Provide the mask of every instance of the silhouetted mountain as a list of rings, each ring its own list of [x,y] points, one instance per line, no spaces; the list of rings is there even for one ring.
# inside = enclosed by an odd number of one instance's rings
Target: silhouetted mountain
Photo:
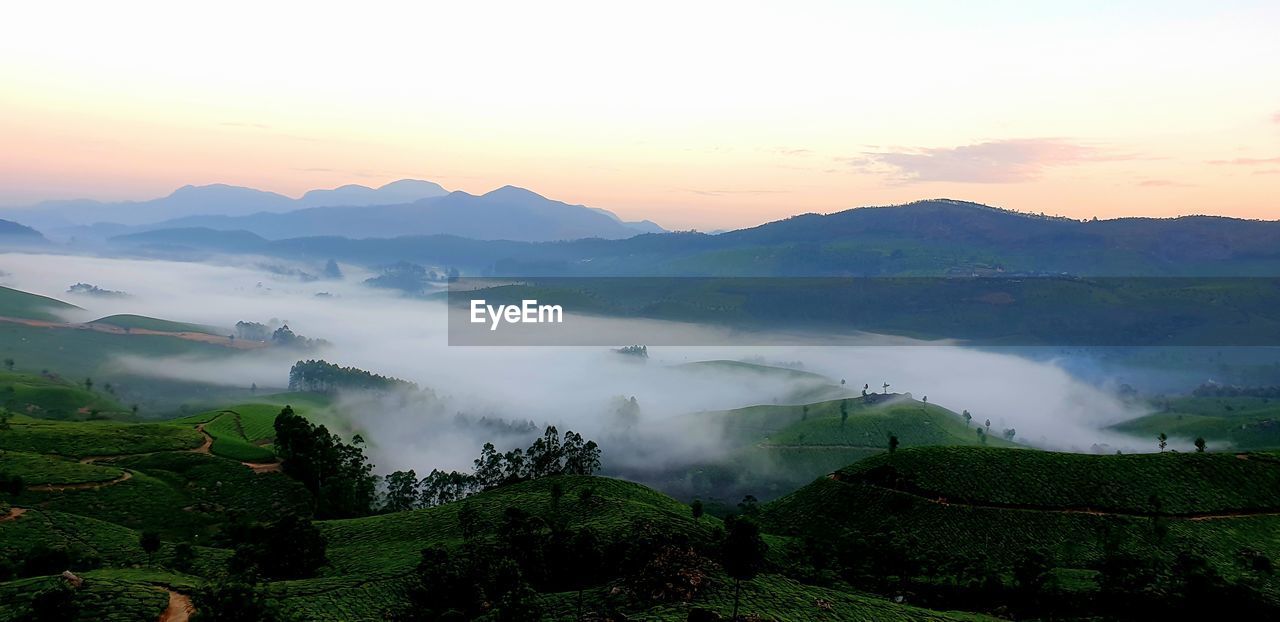
[[[436,183],[414,180],[400,180],[375,189],[350,184],[333,190],[311,190],[298,200],[276,193],[223,184],[182,187],[165,197],[144,201],[105,202],[88,200],[47,201],[28,208],[16,209],[9,213],[24,221],[44,227],[48,230],[105,223],[134,226],[150,224],[187,216],[204,215],[240,216],[264,212],[273,213],[323,205],[359,206],[408,202],[424,198],[443,195],[447,192]],[[91,229],[79,232],[85,235],[93,235]],[[62,235],[75,234],[71,230]]]
[[[1055,274],[1136,276],[1153,275],[1280,275],[1280,222],[1196,216],[1174,219],[1127,219],[1083,221],[1028,215],[960,201],[938,200],[888,207],[862,207],[826,215],[810,214],[716,235],[690,232],[636,235],[625,239],[578,239],[568,242],[481,241],[448,235],[408,235],[376,239],[355,239],[330,235],[264,241],[257,252],[303,259],[334,259],[372,265],[404,260],[422,264],[459,266],[473,274],[524,275],[1032,275]],[[210,233],[185,232],[187,247],[216,251],[222,242]],[[163,232],[117,238],[113,242],[134,247]],[[519,201],[524,192],[512,187],[499,194]],[[478,205],[486,198],[467,195],[453,200]]]
[[[407,179],[389,183],[376,189],[360,185],[351,184],[328,190],[310,190],[298,200],[297,208],[332,206],[355,206],[388,205],[408,203],[426,198],[447,195],[448,191],[434,182]]]
[[[14,222],[6,220],[0,220],[0,247],[11,248],[17,246],[27,246],[44,245],[49,242],[41,233],[30,227]]]
[[[606,211],[552,200],[525,189],[506,186],[479,196],[459,191],[406,204],[357,207],[320,207],[281,213],[262,213],[245,216],[194,216],[158,223],[154,228],[201,228],[250,231],[266,238],[277,239],[305,236],[381,237],[446,234],[482,240],[551,241],[595,237],[612,239],[630,237],[642,232],[661,228],[647,221],[634,227]]]
[[[336,236],[294,238],[264,243],[258,252],[288,257],[335,259],[350,263],[381,264],[403,260],[426,264],[458,266],[474,274],[520,275],[757,275],[761,276],[994,275],[1072,274],[1094,276],[1280,276],[1280,222],[1197,216],[1171,219],[1128,218],[1085,222],[1028,215],[960,201],[935,200],[890,207],[858,208],[828,215],[807,214],[747,229],[712,235],[689,232],[639,235],[625,239],[584,239],[562,242],[481,241],[446,235],[353,239]],[[495,199],[455,193],[439,200],[451,202],[444,213],[483,205]],[[188,233],[188,244],[215,251],[220,243],[210,234]],[[518,189],[502,189],[497,196],[518,205],[537,196]],[[162,232],[115,239],[118,244],[135,246]]]

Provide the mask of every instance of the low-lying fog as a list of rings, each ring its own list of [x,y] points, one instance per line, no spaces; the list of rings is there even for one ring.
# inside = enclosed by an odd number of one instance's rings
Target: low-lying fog
[[[1128,451],[1152,450],[1154,443],[1102,431],[1103,426],[1143,414],[1105,390],[1078,381],[1058,365],[952,346],[815,347],[811,346],[729,347],[649,347],[649,360],[643,364],[602,347],[448,347],[442,303],[402,298],[393,292],[365,287],[359,270],[345,265],[346,279],[308,282],[274,273],[243,257],[212,264],[52,255],[0,254],[0,284],[69,301],[87,309],[68,318],[79,322],[121,312],[229,328],[239,321],[283,320],[299,335],[326,339],[332,348],[304,355],[281,349],[263,349],[228,358],[126,359],[119,362],[135,373],[239,386],[285,387],[290,365],[299,358],[319,358],[409,380],[434,391],[438,400],[351,404],[349,415],[370,443],[379,472],[412,467],[421,475],[432,468],[467,469],[482,443],[493,438],[493,432],[455,424],[456,413],[555,424],[601,440],[615,434],[615,398],[635,396],[642,415],[631,443],[646,443],[644,449],[604,444],[606,466],[641,459],[673,465],[703,460],[722,449],[717,432],[695,433],[662,422],[691,413],[778,402],[794,391],[793,381],[725,370],[692,372],[675,364],[718,359],[802,363],[804,370],[847,381],[851,394],[889,382],[893,392],[907,392],[956,411],[969,410],[977,421],[991,419],[993,431],[1015,427],[1018,440],[1045,448],[1084,451],[1097,443]],[[123,298],[67,294],[67,288],[78,281],[129,294]],[[508,448],[529,439],[507,438]],[[320,266],[304,266],[314,275]]]

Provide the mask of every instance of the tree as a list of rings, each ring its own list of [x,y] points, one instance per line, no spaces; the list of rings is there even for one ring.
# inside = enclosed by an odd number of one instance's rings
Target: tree
[[[594,441],[586,440],[579,434],[569,430],[565,435],[563,447],[563,473],[571,475],[591,475],[601,467],[601,451],[599,447]]]
[[[341,279],[343,276],[342,272],[336,261],[331,258],[326,264],[323,273],[326,278],[331,279]]]
[[[1197,453],[1203,453],[1206,449],[1206,440],[1202,437],[1197,437],[1194,442],[1196,449]]]
[[[989,433],[992,424],[989,418],[987,420],[986,418],[984,425],[986,433]]]
[[[703,502],[699,499],[695,499],[690,505],[692,517],[696,520],[700,519],[704,513],[704,507]]]
[[[1158,442],[1158,446],[1161,452],[1164,452],[1167,446],[1167,442],[1168,438],[1165,433],[1161,432],[1157,438]]]
[[[899,440],[897,436],[893,434],[890,434],[888,440],[888,450],[891,454],[895,452],[899,445]]]
[[[1025,596],[1030,598],[1039,593],[1046,582],[1053,565],[1051,560],[1045,552],[1037,549],[1032,549],[1024,552],[1016,561],[1013,568],[1014,581],[1017,587],[1022,590]]]
[[[15,364],[14,358],[5,358],[3,362],[5,367],[9,371],[13,371]]]
[[[93,380],[87,376],[83,382],[84,388],[85,386],[86,391],[91,391],[93,386]]]
[[[753,517],[759,515],[759,503],[757,498],[753,495],[746,495],[738,504],[739,512],[744,516]]]
[[[732,620],[738,620],[741,581],[753,579],[762,568],[767,547],[760,535],[758,527],[752,519],[732,516],[726,523],[726,534],[721,551],[721,563],[726,573],[735,581],[734,603]]]
[[[577,620],[582,620],[582,602],[583,590],[597,580],[604,568],[603,548],[595,534],[591,529],[583,528],[574,533],[569,543],[568,558],[568,567],[564,569],[570,584],[569,586],[577,591],[576,607],[576,616]]]
[[[191,619],[196,622],[274,622],[281,619],[275,609],[269,605],[264,593],[254,585],[239,579],[231,579],[207,585],[192,594],[192,603],[196,611]]]
[[[75,593],[73,586],[60,579],[56,585],[37,593],[31,601],[29,615],[24,619],[33,622],[67,622],[79,619],[79,606],[74,597]]]
[[[849,414],[848,400],[841,400],[840,406],[841,424],[841,428],[843,429],[847,421]]]
[[[275,450],[282,463],[282,471],[302,483],[315,496],[317,503],[317,517],[340,518],[367,515],[372,508],[376,493],[376,478],[362,449],[354,444],[344,444],[338,436],[330,433],[325,426],[313,424],[295,413],[287,404],[275,419],[274,428],[276,433]]]
[[[971,414],[968,410],[963,410],[962,416],[964,419],[967,427],[973,418]]]
[[[143,551],[147,554],[150,559],[161,547],[161,541],[160,536],[157,532],[149,530],[145,530],[141,532],[139,539],[139,544]]]
[[[809,412],[809,404],[808,406],[807,404],[802,406],[802,421],[807,420]]]
[[[256,573],[272,579],[295,579],[315,576],[318,569],[328,563],[326,553],[327,540],[309,520],[288,513],[275,522],[264,524],[234,525],[228,529],[229,540],[235,543],[235,551],[230,561],[230,568],[241,573]]]
[[[196,558],[196,550],[190,543],[182,542],[174,546],[171,563],[174,568],[182,572],[187,572],[191,570]]]
[[[386,489],[382,507],[383,511],[392,512],[398,512],[412,509],[418,505],[420,493],[420,483],[414,470],[393,472],[385,477]]]

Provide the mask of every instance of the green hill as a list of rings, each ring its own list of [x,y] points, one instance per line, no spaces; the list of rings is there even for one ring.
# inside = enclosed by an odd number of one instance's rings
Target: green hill
[[[1158,434],[1165,433],[1175,442],[1188,447],[1195,438],[1205,438],[1210,448],[1252,450],[1280,448],[1280,399],[1260,397],[1232,396],[1228,397],[1188,397],[1172,399],[1162,404],[1162,411],[1117,424],[1110,428],[1116,431],[1148,438],[1154,442]]]
[[[66,311],[79,310],[80,307],[58,300],[10,288],[0,286],[0,316],[5,317],[56,322],[63,321],[57,313]]]
[[[108,325],[126,329],[140,329],[153,331],[179,333],[188,332],[208,334],[218,336],[227,336],[231,331],[209,326],[178,322],[130,314],[119,314],[93,320],[90,324]]]
[[[983,578],[983,574],[1010,577],[1029,551],[1043,551],[1060,577],[1084,577],[1055,587],[1059,592],[1096,592],[1094,577],[1117,551],[1137,555],[1158,567],[1171,568],[1185,552],[1203,556],[1214,573],[1228,580],[1256,584],[1271,602],[1280,602],[1280,581],[1268,574],[1256,574],[1240,560],[1256,555],[1270,559],[1280,555],[1280,474],[1280,462],[1267,453],[1246,455],[1177,453],[1093,456],[1014,449],[970,447],[920,447],[874,457],[842,469],[764,507],[761,520],[774,531],[825,541],[833,550],[859,542],[879,542],[883,550],[899,550],[917,565],[910,571],[918,589]]]
[[[810,481],[858,460],[887,451],[890,434],[898,437],[901,447],[932,445],[968,445],[1013,446],[1010,441],[996,437],[1000,432],[978,435],[977,426],[965,422],[961,415],[942,407],[894,395],[870,398],[855,397],[796,405],[760,405],[725,411],[697,413],[677,419],[670,424],[689,436],[722,438],[727,451],[705,462],[673,470],[645,481],[684,499],[698,498],[729,507],[748,494],[767,500],[783,495]],[[842,408],[848,411],[848,418],[842,418]]]
[[[47,419],[83,419],[92,417],[107,418],[120,418],[128,415],[128,410],[116,400],[113,389],[109,386],[104,387],[112,392],[89,390],[82,384],[76,384],[53,374],[31,374],[0,371],[0,405],[10,411]]]

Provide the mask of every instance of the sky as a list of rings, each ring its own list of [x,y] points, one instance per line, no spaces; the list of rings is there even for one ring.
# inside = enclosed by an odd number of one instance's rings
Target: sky
[[[218,2],[25,2],[6,8],[0,56],[0,206],[67,198],[144,199],[162,196],[185,184],[231,183],[297,196],[312,188],[419,178],[477,194],[511,183],[559,200],[609,209],[626,219],[650,218],[669,228],[719,229],[747,226],[796,214],[946,197],[1077,218],[1204,213],[1280,220],[1280,2],[1000,2],[748,2],[727,2]]]

